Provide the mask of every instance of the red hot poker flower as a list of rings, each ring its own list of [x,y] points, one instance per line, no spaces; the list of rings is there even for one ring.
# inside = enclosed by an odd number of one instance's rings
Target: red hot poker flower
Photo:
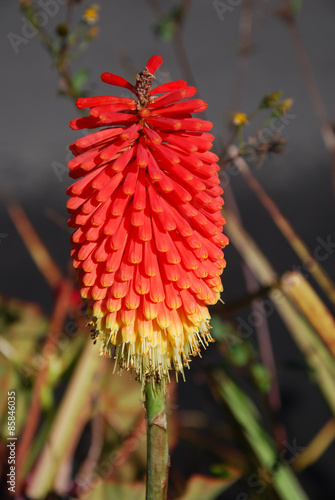
[[[223,203],[218,175],[217,156],[210,151],[214,137],[209,132],[213,123],[191,116],[206,109],[207,104],[200,99],[193,98],[197,89],[180,80],[164,84],[152,89],[153,75],[162,63],[162,57],[154,55],[137,77],[135,86],[119,76],[104,72],[101,77],[103,82],[128,89],[138,99],[110,96],[79,98],[76,103],[78,108],[89,108],[90,116],[71,120],[70,127],[75,130],[84,128],[100,130],[79,139],[70,146],[75,158],[69,162],[70,176],[78,180],[68,188],[69,226],[76,228],[72,236],[72,254],[74,266],[77,270],[82,298],[87,301],[93,327],[93,337],[101,340],[101,353],[105,356],[113,356],[121,368],[134,369],[140,381],[152,376],[157,380],[165,380],[171,367],[183,374],[184,367],[189,365],[190,357],[199,354],[200,345],[206,346],[213,340],[209,332],[210,317],[207,306],[218,301],[222,288],[220,276],[225,266],[222,249],[229,241],[222,233],[224,219],[220,212]]]

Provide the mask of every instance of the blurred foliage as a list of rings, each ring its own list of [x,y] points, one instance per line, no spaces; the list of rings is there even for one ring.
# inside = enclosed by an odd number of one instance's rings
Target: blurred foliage
[[[290,0],[290,8],[293,14],[299,14],[300,10],[301,11],[303,3],[303,0]]]
[[[172,9],[159,20],[154,27],[155,34],[161,39],[165,41],[171,41],[174,37],[178,28],[184,17],[185,11],[182,5],[181,5]]]
[[[134,500],[143,499],[145,494],[145,483],[133,483],[121,484],[114,482],[100,482],[90,493],[79,496],[80,500],[105,500],[106,498],[110,498],[114,500]],[[190,478],[186,490],[179,499],[182,500],[213,500],[229,486],[234,479],[223,479],[211,478],[204,476],[195,475]]]
[[[144,498],[145,492],[145,483],[136,483],[120,484],[113,482],[100,482],[90,493],[79,496],[80,500],[104,500],[108,498],[119,500],[136,500]]]
[[[334,284],[318,262],[310,260],[310,273],[320,287],[320,294],[298,273],[278,276],[270,262],[241,224],[236,213],[226,211],[228,234],[242,261],[252,272],[258,287],[232,304],[217,307],[212,319],[213,333],[218,349],[214,368],[205,362],[196,364],[200,380],[207,383],[215,401],[215,410],[220,416],[219,422],[206,417],[206,407],[185,417],[178,407],[175,382],[170,384],[169,422],[172,463],[170,483],[171,497],[183,500],[214,500],[239,479],[243,498],[302,500],[307,498],[291,465],[300,473],[322,456],[335,437],[333,418],[327,423],[304,450],[289,443],[283,422],[279,420],[280,404],[277,368],[271,357],[272,347],[264,304],[277,311],[302,354],[301,369],[307,372],[306,383],[317,386],[331,414],[335,414],[334,316],[325,303],[334,303]],[[32,258],[54,293],[54,311],[47,319],[37,304],[26,303],[12,298],[0,297],[0,380],[1,388],[0,409],[1,453],[6,458],[6,442],[8,435],[7,392],[16,392],[17,494],[32,498],[65,498],[129,500],[145,497],[145,421],[139,385],[126,374],[117,377],[112,362],[99,358],[90,340],[83,308],[79,306],[77,291],[71,277],[65,277],[39,238],[21,206],[7,204],[8,211]],[[277,90],[263,97],[253,111],[235,110],[229,117],[230,139],[221,145],[220,164],[222,169],[233,167],[239,170],[287,241],[304,263],[311,252],[259,183],[249,167],[261,166],[269,155],[284,153],[285,139],[275,131],[265,139],[261,132],[272,130],[271,125],[289,112],[294,101]],[[37,20],[38,1],[21,0],[20,5],[23,13],[35,28],[58,73],[60,93],[73,100],[85,94],[89,71],[82,68],[73,73],[71,65],[98,35],[99,5],[68,0],[64,21],[59,22],[52,33],[46,31]],[[159,3],[150,0],[157,19],[153,30],[159,39],[174,42],[174,48],[184,54],[179,34],[187,15],[189,2],[182,2],[163,13]],[[194,475],[174,467],[173,454],[184,441],[193,453],[200,453],[209,475]],[[257,344],[242,333],[237,319],[245,316],[246,311],[262,315],[260,325],[252,326],[259,336]],[[290,0],[289,11],[295,15],[302,9],[302,0]],[[262,125],[253,129],[255,116],[263,116]],[[292,365],[287,364],[280,369],[294,376]],[[5,475],[8,471],[5,459],[2,465]]]

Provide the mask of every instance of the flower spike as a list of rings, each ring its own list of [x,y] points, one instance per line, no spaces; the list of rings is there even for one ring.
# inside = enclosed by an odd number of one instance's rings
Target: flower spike
[[[165,384],[171,369],[183,375],[192,357],[198,355],[201,347],[213,341],[209,331],[210,316],[206,306],[219,301],[222,286],[220,276],[225,266],[222,249],[229,241],[221,232],[225,221],[220,212],[223,203],[218,175],[217,156],[210,152],[214,136],[208,132],[213,123],[191,116],[205,110],[208,104],[195,97],[196,89],[182,80],[163,84],[153,89],[154,74],[162,63],[162,58],[154,54],[136,78],[135,86],[116,74],[102,73],[103,82],[130,90],[135,98],[111,96],[89,97],[77,99],[77,108],[89,110],[89,116],[72,120],[69,125],[75,130],[86,128],[99,130],[80,138],[70,146],[74,158],[69,162],[70,176],[77,180],[68,188],[69,227],[76,228],[71,238],[73,265],[77,270],[82,299],[87,302],[93,328],[92,337],[100,342],[100,351],[103,356],[113,357],[121,369],[133,370],[144,384],[149,377]]]

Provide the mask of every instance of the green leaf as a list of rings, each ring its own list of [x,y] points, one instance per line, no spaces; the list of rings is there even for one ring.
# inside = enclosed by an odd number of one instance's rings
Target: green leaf
[[[54,399],[53,392],[52,388],[48,385],[43,385],[40,393],[41,403],[43,410],[48,411],[54,406]]]
[[[290,0],[290,8],[291,12],[295,15],[299,14],[300,10],[301,12],[302,4],[302,0]]]
[[[180,6],[173,9],[159,20],[154,27],[154,31],[156,35],[163,40],[167,41],[171,40],[174,36],[177,29],[183,17],[184,13],[184,9]]]
[[[231,346],[229,352],[229,361],[236,366],[242,367],[247,365],[250,359],[250,351],[249,346],[246,342],[242,344],[236,344]]]
[[[55,58],[58,57],[59,57],[60,47],[58,41],[53,41],[50,47],[51,53]]]
[[[286,461],[277,456],[277,451],[273,441],[264,428],[259,412],[253,402],[235,382],[222,372],[217,370],[213,373],[213,377],[221,396],[225,402],[236,422],[240,427],[243,433],[254,453],[256,459],[258,460],[260,467],[259,472],[262,468],[269,473],[270,481],[268,481],[268,488],[273,488],[281,500],[308,500],[307,496],[292,471],[288,466]],[[260,475],[258,479],[262,482]]]
[[[260,363],[254,363],[251,367],[251,372],[254,380],[256,384],[261,391],[266,393],[270,390],[272,382],[271,372],[267,369],[267,367]]]
[[[188,482],[185,493],[178,500],[215,500],[217,496],[227,489],[238,477],[234,476],[229,478],[214,478],[201,475],[193,475]]]
[[[73,87],[76,92],[80,92],[85,84],[87,80],[89,75],[89,71],[88,70],[83,68],[84,69],[79,69],[74,75],[72,78],[72,83]]]
[[[213,315],[211,321],[213,329],[212,334],[215,339],[219,342],[226,342],[228,346],[242,343],[241,338],[237,334],[236,330],[230,322],[226,321],[222,321],[218,315]]]
[[[233,324],[228,321],[222,321],[218,315],[212,316],[213,338],[219,342],[225,343],[228,349],[227,358],[233,365],[241,367],[247,365],[254,354],[253,348],[250,342],[240,337],[237,332]]]
[[[145,487],[144,483],[137,482],[135,483],[129,483],[125,484],[116,482],[103,482],[101,481],[95,486],[93,490],[79,497],[79,500],[104,500],[108,499],[117,500],[144,500],[145,496]]]

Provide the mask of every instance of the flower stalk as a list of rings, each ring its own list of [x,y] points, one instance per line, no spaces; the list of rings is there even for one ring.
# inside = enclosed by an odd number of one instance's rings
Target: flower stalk
[[[165,500],[167,495],[169,458],[168,443],[167,418],[166,401],[165,386],[159,383],[147,382],[145,392],[145,401],[147,428],[147,473],[146,500]]]

